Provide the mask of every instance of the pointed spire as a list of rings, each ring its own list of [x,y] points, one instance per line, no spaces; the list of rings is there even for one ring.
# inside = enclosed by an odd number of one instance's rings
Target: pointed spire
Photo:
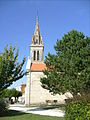
[[[32,40],[31,45],[43,45],[42,38],[41,34],[40,33],[38,20],[38,16],[37,15],[36,22],[35,29],[34,33],[32,37]]]
[[[38,21],[38,15],[36,19],[36,24],[35,28],[34,35],[39,35],[40,34]]]

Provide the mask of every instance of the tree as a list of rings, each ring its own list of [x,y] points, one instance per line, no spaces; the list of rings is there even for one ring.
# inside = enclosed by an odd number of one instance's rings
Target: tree
[[[21,91],[17,91],[15,88],[11,89],[10,90],[10,94],[7,94],[9,98],[9,95],[11,100],[11,97],[15,97],[15,103],[17,101],[18,97],[22,96],[22,92]]]
[[[82,93],[90,90],[90,37],[84,36],[84,34],[75,30],[73,30],[69,32],[62,37],[62,40],[57,40],[56,45],[54,46],[56,53],[55,55],[48,53],[48,56],[45,57],[45,63],[47,67],[47,69],[43,71],[43,72],[45,76],[44,78],[41,78],[42,87],[49,90],[51,92],[55,94],[59,93],[57,94],[68,92],[68,91],[72,93],[73,94],[77,94],[78,92],[82,94]]]
[[[23,66],[25,62],[25,56],[20,64],[18,61],[18,48],[16,51],[16,47],[12,47],[11,44],[8,48],[8,46],[4,48],[4,52],[1,54],[0,55],[0,92],[1,92],[8,87],[14,82],[18,80],[24,76],[25,74],[25,73],[22,69]]]
[[[4,98],[9,98],[10,101],[12,97],[15,97],[15,102],[18,98],[18,97],[22,96],[22,92],[17,90],[14,88],[12,89],[7,89],[3,90],[2,95],[1,97]]]

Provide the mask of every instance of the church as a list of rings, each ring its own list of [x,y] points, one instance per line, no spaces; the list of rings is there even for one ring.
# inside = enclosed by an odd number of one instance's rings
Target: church
[[[26,67],[27,73],[27,81],[25,93],[25,105],[37,105],[50,103],[52,104],[57,103],[64,104],[65,100],[67,97],[67,95],[57,95],[59,94],[55,95],[55,96],[50,93],[49,92],[49,91],[43,88],[42,88],[40,80],[41,77],[44,77],[44,75],[42,71],[47,68],[46,67],[46,66],[44,62],[43,61],[43,57],[44,47],[42,37],[40,33],[39,25],[38,21],[38,17],[37,16],[36,22],[34,34],[33,34],[30,46],[30,58],[28,58]]]

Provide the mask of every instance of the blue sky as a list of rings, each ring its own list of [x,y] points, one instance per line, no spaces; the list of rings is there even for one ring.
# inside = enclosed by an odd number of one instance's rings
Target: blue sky
[[[3,52],[4,47],[8,44],[16,45],[19,50],[19,60],[20,62],[25,55],[27,59],[30,54],[30,51],[29,46],[31,42],[32,35],[34,31],[35,27],[37,12],[38,9],[39,21],[39,25],[41,34],[43,39],[44,47],[44,59],[48,52],[55,53],[54,49],[53,47],[56,42],[57,38],[60,39],[61,39],[63,35],[73,29],[75,29],[84,33],[85,35],[90,36],[90,0],[0,0],[0,52]],[[19,86],[22,82],[25,83],[26,83],[26,77],[23,77],[23,78],[12,85],[12,87],[14,87]],[[25,71],[26,66],[26,62],[23,68]]]

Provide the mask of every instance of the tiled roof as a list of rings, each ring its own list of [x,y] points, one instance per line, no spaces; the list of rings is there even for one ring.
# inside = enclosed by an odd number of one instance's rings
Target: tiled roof
[[[45,69],[46,67],[47,66],[43,63],[32,63],[31,66],[31,71],[41,71]]]

